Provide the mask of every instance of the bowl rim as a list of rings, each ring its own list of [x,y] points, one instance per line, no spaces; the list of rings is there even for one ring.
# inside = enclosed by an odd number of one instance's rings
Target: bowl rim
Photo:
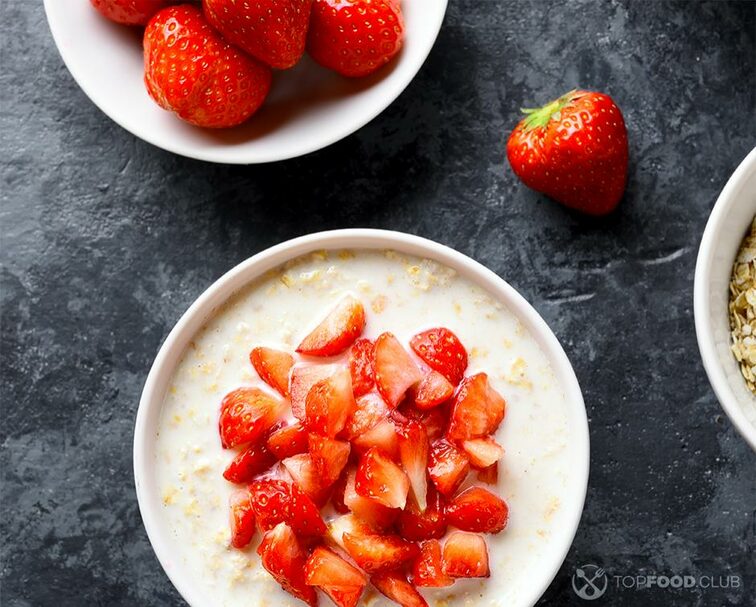
[[[125,118],[107,110],[107,95],[84,78],[67,46],[62,41],[64,33],[58,21],[50,16],[55,12],[50,8],[61,0],[44,0],[45,16],[57,49],[66,67],[74,80],[91,102],[114,122],[129,133],[153,146],[184,157],[221,164],[243,165],[264,164],[297,158],[329,147],[361,129],[392,105],[405,90],[423,67],[438,37],[448,8],[448,0],[433,0],[439,4],[436,21],[432,23],[432,34],[429,38],[427,46],[419,51],[414,57],[415,64],[407,70],[405,76],[392,82],[379,101],[372,103],[370,109],[356,119],[348,122],[338,121],[338,124],[330,134],[321,138],[306,137],[298,139],[299,143],[289,147],[285,153],[273,155],[258,152],[220,157],[214,149],[196,148],[187,149],[186,147],[153,135],[153,131],[147,123],[141,127],[127,124]]]
[[[718,356],[711,321],[711,307],[708,295],[708,286],[710,281],[715,248],[724,221],[733,205],[738,201],[737,195],[743,188],[745,183],[756,171],[756,146],[748,154],[731,176],[719,195],[708,220],[701,241],[696,262],[694,282],[694,320],[698,345],[704,368],[712,388],[721,406],[736,429],[755,452],[756,450],[756,428],[746,417],[731,387]]]
[[[575,455],[576,471],[574,496],[566,506],[566,517],[570,527],[563,540],[564,544],[554,549],[545,560],[543,579],[533,584],[532,605],[543,595],[561,567],[574,541],[586,500],[590,463],[590,443],[587,412],[580,387],[573,368],[562,346],[543,318],[509,283],[489,269],[466,255],[434,241],[402,232],[364,228],[352,228],[314,233],[289,240],[266,249],[241,262],[212,283],[191,305],[172,329],[161,346],[147,377],[139,403],[134,430],[133,467],[136,492],[140,513],[151,545],[164,571],[183,598],[193,607],[200,607],[198,591],[169,567],[170,545],[159,531],[160,526],[157,491],[147,482],[152,460],[149,451],[155,444],[154,435],[148,433],[148,416],[159,415],[168,382],[174,371],[177,360],[196,331],[234,294],[257,277],[291,259],[319,250],[360,249],[366,250],[389,249],[402,253],[426,257],[451,267],[490,292],[493,297],[505,304],[526,327],[547,357],[557,379],[564,392],[571,432],[571,441],[578,446]]]

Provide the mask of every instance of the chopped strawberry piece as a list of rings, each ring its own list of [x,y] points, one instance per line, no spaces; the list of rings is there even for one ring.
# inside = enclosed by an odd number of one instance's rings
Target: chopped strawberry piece
[[[362,496],[357,493],[355,486],[356,472],[352,470],[348,473],[344,496],[344,503],[351,512],[369,524],[382,529],[389,527],[396,519],[400,511],[394,508],[389,508],[374,500]]]
[[[338,607],[355,607],[367,583],[367,576],[330,550],[319,546],[312,553],[305,566],[305,581],[309,585],[318,587],[329,596]]]
[[[499,426],[505,415],[505,400],[498,392],[491,387],[486,373],[479,373],[465,379],[459,387],[453,404],[450,418],[449,437],[454,440],[461,441],[486,436],[494,433]]]
[[[462,446],[468,456],[472,466],[478,469],[482,469],[487,468],[500,460],[504,454],[504,450],[491,436],[487,437],[467,440],[462,442]]]
[[[305,424],[310,431],[329,437],[335,437],[344,427],[349,416],[355,410],[355,403],[352,391],[350,373],[346,367],[341,367],[336,373],[312,386],[306,398],[306,415]]]
[[[369,430],[353,439],[352,443],[358,453],[363,454],[373,448],[378,448],[389,456],[393,458],[397,457],[399,453],[399,443],[395,424],[386,417]]]
[[[463,532],[452,532],[446,540],[443,550],[443,569],[446,575],[455,578],[470,578],[489,577],[490,573],[487,546],[485,540],[482,536]]]
[[[328,526],[328,536],[333,543],[344,549],[343,535],[347,533],[355,537],[359,537],[379,534],[376,529],[354,514],[346,514],[331,521]]]
[[[287,521],[294,530],[299,536],[314,536],[318,537],[324,535],[327,530],[326,526],[321,516],[317,505],[296,485],[292,485],[291,490],[290,515]]]
[[[248,488],[257,523],[261,530],[266,531],[271,529],[281,522],[288,522],[291,518],[291,484],[277,479],[262,479],[252,482]]]
[[[444,512],[444,500],[433,484],[429,484],[428,489],[427,508],[422,513],[414,499],[408,499],[406,507],[400,514],[397,523],[397,529],[400,535],[409,541],[419,541],[431,539],[439,539],[445,535],[447,528],[447,524]]]
[[[445,435],[447,431],[449,410],[447,406],[443,405],[426,411],[422,411],[416,408],[414,405],[402,407],[401,411],[407,418],[416,420],[422,424],[426,431],[430,440],[432,441]]]
[[[309,439],[309,450],[316,471],[320,477],[320,482],[323,487],[329,487],[338,479],[348,460],[351,447],[349,443],[332,439],[315,434],[310,434]]]
[[[409,489],[409,480],[404,471],[385,454],[376,448],[371,448],[361,459],[355,477],[355,489],[358,495],[375,501],[389,508],[404,509]]]
[[[356,341],[350,350],[349,357],[349,366],[352,379],[352,386],[355,397],[359,397],[368,393],[373,389],[374,385],[373,367],[374,351],[374,342],[365,338],[361,338]]]
[[[469,470],[469,461],[465,454],[446,439],[438,439],[431,444],[428,472],[440,493],[447,496],[453,494],[465,478]]]
[[[347,438],[352,439],[366,432],[375,426],[387,417],[389,409],[379,394],[372,392],[356,398],[355,407],[346,423],[344,433]]]
[[[240,484],[250,482],[254,477],[270,468],[276,461],[276,459],[263,442],[253,443],[238,453],[223,473],[224,478],[230,482]]]
[[[275,423],[283,408],[283,402],[267,394],[258,388],[249,387],[236,389],[225,396],[221,404],[221,410],[219,422],[219,428],[222,446],[228,448],[255,441],[261,436]]]
[[[276,527],[265,533],[257,551],[261,558],[263,567],[273,576],[286,592],[303,601],[311,607],[317,607],[318,599],[314,587],[306,585],[305,576],[305,567],[307,560],[307,554],[298,541],[292,529],[286,523],[279,523]]]
[[[462,530],[480,533],[500,533],[507,525],[509,508],[506,503],[500,498],[483,487],[471,487],[459,494],[447,505],[446,512],[447,519],[450,524]]]
[[[305,494],[309,497],[317,504],[322,505],[327,496],[326,487],[323,486],[311,456],[309,453],[295,455],[285,459],[281,462],[294,481]]]
[[[451,398],[454,392],[454,386],[444,375],[432,369],[420,382],[414,392],[414,401],[415,405],[418,409],[425,410],[431,409],[442,404]]]
[[[375,381],[379,392],[390,408],[396,408],[409,388],[418,383],[422,378],[422,374],[414,361],[392,333],[383,333],[376,341],[374,355],[374,371]]]
[[[265,347],[255,347],[250,354],[250,360],[253,366],[262,380],[279,392],[283,397],[289,397],[289,373],[294,363],[294,359],[289,353]]]
[[[267,439],[267,447],[279,461],[292,456],[306,452],[308,448],[308,434],[307,429],[300,423],[298,422],[293,424],[279,428],[270,433]]]
[[[468,358],[466,350],[456,335],[447,328],[433,328],[414,336],[410,341],[410,345],[417,355],[432,368],[442,374],[455,386],[461,381],[468,364]]]
[[[478,480],[487,484],[494,485],[498,485],[498,463],[494,463],[494,464],[490,466],[479,471],[477,475]]]
[[[426,509],[427,480],[426,475],[430,445],[426,431],[419,422],[412,420],[407,420],[400,423],[396,422],[400,460],[409,480],[413,495],[421,512]]]
[[[331,496],[331,501],[336,511],[342,514],[350,512],[344,501],[345,494],[348,477],[348,471],[346,466],[334,484]]]
[[[314,385],[336,373],[342,366],[335,364],[331,365],[296,365],[291,369],[289,389],[292,411],[293,415],[300,421],[304,421],[306,413],[306,398],[310,390]]]
[[[353,535],[347,532],[343,536],[344,548],[361,569],[369,573],[392,570],[400,567],[403,563],[416,557],[420,553],[419,548],[416,544],[408,542],[396,535]]]
[[[230,510],[231,544],[234,548],[241,549],[250,543],[255,531],[255,519],[253,507],[250,494],[247,489],[241,489],[233,492],[229,500]]]
[[[382,594],[403,607],[428,607],[428,604],[420,594],[401,571],[394,571],[392,572],[384,572],[375,574],[370,578],[371,582]]]
[[[413,564],[413,581],[416,586],[425,587],[446,587],[454,584],[454,579],[446,575],[443,570],[441,547],[436,539],[427,541],[422,544],[420,554],[415,560]]]
[[[365,324],[365,312],[362,304],[353,297],[348,296],[340,301],[337,305],[317,327],[303,339],[297,349],[298,353],[315,356],[333,356],[339,354],[347,349],[363,331]]]

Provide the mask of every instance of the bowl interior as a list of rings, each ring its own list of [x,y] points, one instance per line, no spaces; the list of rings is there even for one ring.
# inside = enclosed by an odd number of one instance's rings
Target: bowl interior
[[[213,285],[192,305],[169,335],[159,353],[149,374],[140,403],[135,431],[134,454],[135,479],[142,517],[152,544],[161,563],[174,584],[188,602],[195,607],[211,604],[183,569],[171,546],[170,532],[161,523],[159,512],[161,499],[154,471],[156,452],[156,436],[164,397],[175,368],[192,337],[230,296],[257,277],[291,259],[317,250],[340,249],[392,249],[398,252],[434,260],[446,265],[485,289],[512,312],[532,336],[547,359],[564,394],[567,413],[568,447],[569,455],[575,463],[575,473],[567,483],[559,529],[549,538],[543,559],[539,561],[535,578],[527,580],[527,595],[518,605],[532,605],[545,590],[562,563],[571,544],[581,516],[588,481],[589,445],[586,413],[579,385],[566,355],[554,335],[534,309],[510,286],[489,270],[457,252],[427,240],[404,234],[374,230],[341,230],[302,237],[264,251],[231,270]]]
[[[271,94],[264,107],[250,121],[234,129],[216,130],[194,128],[158,107],[149,97],[143,83],[143,64],[140,28],[129,28],[112,23],[101,17],[88,0],[44,0],[47,18],[60,53],[72,75],[90,99],[113,120],[137,136],[157,146],[181,155],[215,162],[248,164],[275,161],[302,155],[327,146],[357,130],[386,108],[404,89],[419,70],[435,42],[446,10],[447,0],[403,0],[406,30],[405,46],[399,56],[382,70],[366,79],[346,79],[320,67],[307,57],[294,69],[275,73]]]
[[[743,238],[748,231],[756,213],[756,150],[753,150],[741,165],[723,190],[711,215],[703,238],[696,271],[696,324],[703,361],[713,387],[721,404],[739,431],[756,451],[756,398],[746,387],[737,362],[730,348],[731,343],[728,304],[729,300],[729,286],[733,264]]]

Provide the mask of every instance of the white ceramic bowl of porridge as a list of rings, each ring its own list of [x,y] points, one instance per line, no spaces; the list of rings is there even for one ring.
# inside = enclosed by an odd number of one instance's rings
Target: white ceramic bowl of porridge
[[[495,437],[505,448],[496,490],[510,504],[509,526],[500,534],[488,537],[492,577],[455,584],[452,588],[420,589],[431,606],[532,606],[548,587],[570,548],[582,513],[589,472],[589,434],[581,390],[567,356],[544,320],[510,285],[488,269],[452,249],[415,236],[381,230],[353,229],[321,233],[294,239],[257,254],[228,272],[206,290],[181,318],[160,349],[147,380],[137,414],[134,444],[134,469],[139,506],[150,541],[169,578],[191,607],[283,607],[303,604],[284,593],[262,567],[254,548],[242,552],[230,548],[226,504],[233,487],[220,474],[230,458],[221,448],[218,432],[219,403],[225,394],[240,385],[252,385],[258,380],[247,359],[250,349],[259,344],[292,343],[347,291],[361,297],[370,316],[365,332],[370,338],[389,330],[403,340],[429,326],[446,326],[458,335],[470,354],[470,371],[486,370],[494,387],[507,399],[507,414]],[[385,607],[395,604],[375,593],[367,605]]]
[[[703,235],[696,266],[694,296],[695,323],[699,347],[706,372],[719,401],[732,423],[756,452],[756,398],[747,387],[731,348],[731,334],[729,318],[729,287],[735,259],[743,239],[748,232],[756,212],[756,149],[754,149],[740,165],[723,189],[712,211]]]

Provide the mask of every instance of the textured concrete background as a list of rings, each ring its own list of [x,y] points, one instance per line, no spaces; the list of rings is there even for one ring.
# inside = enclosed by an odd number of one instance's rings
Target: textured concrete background
[[[403,230],[439,240],[483,262],[518,288],[546,318],[569,353],[583,388],[591,422],[592,472],[585,514],[569,557],[541,604],[580,605],[569,583],[576,566],[596,562],[612,575],[673,574],[740,576],[739,590],[610,590],[599,603],[610,605],[748,605],[756,594],[756,459],[720,410],[700,364],[691,316],[694,260],[707,215],[727,177],[756,142],[756,4],[751,2],[533,1],[453,0],[439,41],[418,78],[389,110],[353,137],[306,158],[265,167],[214,166],[177,157],[137,140],[100,113],[76,86],[55,50],[39,1],[4,0],[0,6],[2,61],[2,426],[1,603],[8,606],[183,604],[154,557],[140,521],[131,472],[132,430],[139,394],[154,355],[172,325],[202,290],[233,265],[270,245],[301,234],[329,228],[367,226]],[[632,162],[627,196],[618,212],[605,220],[584,220],[520,186],[504,163],[504,143],[520,106],[543,102],[577,85],[610,92],[624,111],[630,133]]]

